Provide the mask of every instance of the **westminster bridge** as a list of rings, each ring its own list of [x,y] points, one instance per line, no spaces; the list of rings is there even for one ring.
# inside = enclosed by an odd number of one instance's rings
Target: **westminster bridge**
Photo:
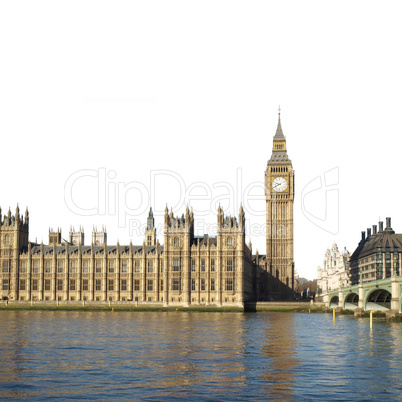
[[[393,276],[383,279],[362,283],[348,287],[343,288],[326,292],[322,295],[325,303],[328,308],[354,309],[373,310],[373,311],[380,310],[384,311],[391,310],[402,313],[402,276]]]

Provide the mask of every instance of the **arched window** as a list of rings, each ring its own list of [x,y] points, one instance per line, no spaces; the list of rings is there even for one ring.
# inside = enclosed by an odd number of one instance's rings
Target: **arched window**
[[[175,237],[174,240],[174,247],[178,247],[180,246],[180,242],[179,238]]]
[[[10,235],[6,235],[5,238],[5,245],[8,246],[10,245]]]
[[[232,237],[228,237],[227,240],[227,245],[228,247],[232,247],[233,245],[233,239]]]

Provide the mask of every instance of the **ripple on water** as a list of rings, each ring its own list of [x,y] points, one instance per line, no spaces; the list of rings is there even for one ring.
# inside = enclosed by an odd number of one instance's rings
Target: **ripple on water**
[[[156,400],[173,399],[200,400],[373,400],[402,397],[399,383],[402,372],[401,347],[401,326],[378,321],[372,333],[368,330],[368,321],[341,316],[333,324],[331,315],[316,315],[285,313],[203,313],[121,312],[114,314],[106,312],[63,312],[1,311],[0,341],[2,346],[0,350],[0,400],[46,400],[55,397],[66,399],[127,399]]]

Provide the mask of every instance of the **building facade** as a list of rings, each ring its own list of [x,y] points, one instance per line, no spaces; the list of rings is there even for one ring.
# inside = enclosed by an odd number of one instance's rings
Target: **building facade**
[[[257,267],[257,300],[281,300],[294,298],[295,284],[295,270],[293,250],[293,212],[295,188],[295,180],[293,167],[287,153],[286,139],[283,133],[279,112],[277,129],[273,139],[272,153],[267,165],[265,172],[266,220],[266,255],[255,255],[254,260]]]
[[[369,282],[401,275],[400,265],[402,256],[402,234],[396,234],[391,225],[391,218],[386,218],[386,228],[383,227],[383,222],[379,222],[378,231],[376,224],[367,229],[367,237],[365,231],[362,232],[361,239],[356,249],[350,257],[350,264],[349,281],[351,286],[355,284]]]
[[[2,299],[17,300],[60,301],[130,301],[188,305],[192,304],[241,305],[253,299],[253,272],[251,252],[245,243],[245,218],[243,208],[239,210],[239,217],[224,216],[222,209],[218,209],[218,229],[216,237],[194,237],[194,215],[188,208],[182,217],[176,217],[165,209],[164,246],[157,241],[152,210],[149,215],[143,244],[138,246],[131,245],[107,245],[106,231],[93,232],[91,245],[84,245],[84,233],[82,228],[77,232],[70,231],[69,242],[61,242],[61,231],[49,231],[49,245],[37,244],[28,241],[29,225],[28,210],[22,218],[17,207],[15,215],[11,215],[11,211],[1,219],[0,231],[1,285],[0,295]]]
[[[289,288],[294,289],[294,268],[293,245],[293,214],[294,192],[294,172],[292,167],[292,163],[288,156],[286,146],[286,139],[283,133],[279,114],[278,124],[276,133],[273,139],[273,145],[271,157],[267,164],[267,168],[265,172],[266,212],[266,225],[267,229],[266,246],[266,256],[268,265],[276,277]]]
[[[190,304],[243,305],[247,302],[290,299],[294,296],[293,226],[294,174],[291,162],[287,155],[286,140],[283,134],[279,114],[278,125],[273,141],[272,155],[265,172],[267,219],[266,255],[252,255],[252,246],[245,243],[245,211],[240,207],[238,217],[225,216],[220,206],[217,212],[217,237],[194,235],[194,213],[188,209],[181,217],[177,217],[166,208],[164,219],[163,246],[157,240],[152,208],[149,213],[143,245],[108,245],[106,228],[92,230],[91,245],[85,245],[85,234],[83,228],[70,228],[68,241],[63,241],[60,228],[55,231],[49,229],[49,245],[39,244],[29,241],[29,216],[28,209],[22,217],[18,205],[13,216],[10,211],[2,217],[0,208],[0,263],[1,271],[0,298],[14,300],[73,301],[117,301],[190,305]]]
[[[332,247],[326,250],[323,262],[323,266],[317,268],[317,292],[319,296],[328,292],[329,291],[339,289],[343,287],[349,286],[349,260],[350,254],[345,247],[342,252],[339,251],[336,243],[333,243]]]

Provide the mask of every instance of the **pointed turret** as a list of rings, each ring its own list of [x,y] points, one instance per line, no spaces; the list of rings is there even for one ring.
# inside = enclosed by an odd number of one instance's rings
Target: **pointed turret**
[[[281,162],[286,164],[291,163],[290,159],[288,157],[286,147],[286,138],[283,133],[281,125],[280,109],[279,107],[278,118],[278,123],[276,132],[273,138],[273,143],[272,154],[270,160],[268,161],[268,165],[275,164]]]
[[[242,206],[242,204],[240,204],[239,213],[239,226],[244,232],[245,226],[245,214],[244,210]]]
[[[153,214],[152,207],[150,207],[149,216],[148,214],[147,223],[147,230],[153,230],[154,228],[154,219]]]
[[[155,245],[156,239],[156,229],[154,223],[154,219],[152,210],[151,206],[147,220],[147,226],[145,232],[145,244],[149,246]],[[166,214],[165,217],[166,219]]]
[[[277,139],[285,139],[285,137],[283,133],[281,125],[280,113],[280,109],[279,107],[278,116],[278,123],[276,133],[274,138]]]

